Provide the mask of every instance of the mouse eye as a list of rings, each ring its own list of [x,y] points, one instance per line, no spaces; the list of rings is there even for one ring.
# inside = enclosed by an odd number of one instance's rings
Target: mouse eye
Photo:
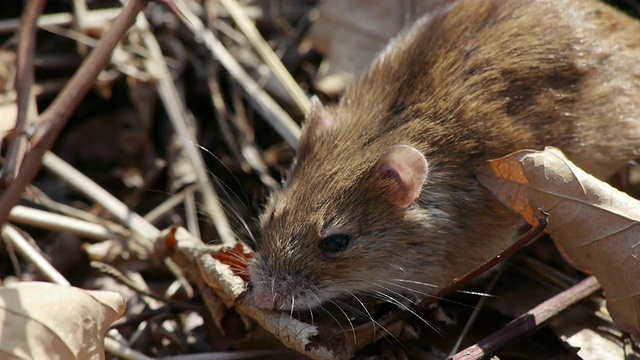
[[[318,245],[319,249],[326,255],[333,255],[337,253],[341,252],[347,249],[352,239],[350,235],[344,234],[333,234],[335,235],[330,235],[321,239]]]

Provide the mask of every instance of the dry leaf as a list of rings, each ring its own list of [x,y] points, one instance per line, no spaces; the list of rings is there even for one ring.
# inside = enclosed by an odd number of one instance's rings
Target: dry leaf
[[[178,227],[174,233],[175,247],[171,253],[173,259],[193,279],[209,290],[201,292],[206,303],[214,318],[222,314],[219,305],[221,300],[228,307],[234,306],[238,311],[252,318],[264,328],[281,340],[284,345],[301,353],[313,359],[336,359],[351,358],[353,350],[348,348],[343,344],[323,344],[313,337],[319,334],[317,327],[300,321],[291,317],[289,313],[263,310],[253,306],[241,299],[246,287],[245,281],[233,271],[232,266],[221,262],[215,257],[228,258],[229,254],[211,256],[211,250],[217,247],[204,247],[201,241],[195,238],[183,228]],[[170,230],[165,230],[164,236],[170,235]]]
[[[17,116],[17,104],[14,102],[10,102],[12,103],[0,104],[0,119],[3,119],[0,122],[0,139],[10,132],[15,127],[15,123]]]
[[[366,70],[378,52],[384,48],[388,41],[401,31],[405,25],[411,24],[420,16],[441,6],[442,1],[426,0],[383,0],[374,2],[367,0],[350,0],[346,1],[326,1],[320,3],[320,15],[313,28],[312,36],[315,46],[325,57],[325,61],[329,64],[328,75],[337,74],[343,72],[358,74]]]
[[[112,322],[122,315],[125,308],[124,299],[117,293],[105,291],[87,291],[77,288],[41,282],[20,282],[0,289],[0,358],[5,359],[104,359],[103,343],[105,334]]]
[[[249,280],[247,265],[250,260],[252,255],[243,243],[238,242],[235,247],[230,249],[224,248],[212,256],[225,265],[229,265],[234,274],[242,278],[245,282]]]
[[[579,349],[577,355],[582,359],[624,359],[625,357],[624,350],[617,342],[590,329],[582,329],[565,340],[571,346]]]
[[[624,330],[636,336],[640,337],[640,232],[640,202],[635,199],[586,173],[568,160],[558,149],[548,148],[543,151],[520,151],[496,160],[489,161],[478,169],[478,180],[488,188],[506,205],[524,217],[529,224],[536,224],[536,212],[539,207],[550,214],[547,230],[563,253],[577,268],[590,272],[598,279],[605,291],[609,310],[616,323]]]

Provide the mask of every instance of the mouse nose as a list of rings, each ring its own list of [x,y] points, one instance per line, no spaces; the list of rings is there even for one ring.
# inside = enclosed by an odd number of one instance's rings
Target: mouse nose
[[[287,303],[290,307],[289,301],[286,296],[269,291],[265,291],[265,289],[259,289],[259,287],[253,286],[250,291],[252,295],[251,298],[255,305],[262,309],[269,310],[281,310],[287,307]]]

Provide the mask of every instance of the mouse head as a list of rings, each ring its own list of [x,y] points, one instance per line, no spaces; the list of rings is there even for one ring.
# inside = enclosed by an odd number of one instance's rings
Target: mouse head
[[[333,117],[315,97],[301,137],[297,162],[282,189],[272,194],[261,217],[261,238],[258,242],[255,256],[249,267],[251,282],[248,298],[262,308],[275,309],[309,309],[341,295],[354,295],[361,292],[386,293],[385,289],[399,289],[414,278],[415,272],[406,252],[423,245],[420,238],[424,236],[424,215],[416,203],[427,177],[428,166],[424,155],[413,147],[402,144],[384,144],[365,149],[340,136],[346,131],[336,132]]]

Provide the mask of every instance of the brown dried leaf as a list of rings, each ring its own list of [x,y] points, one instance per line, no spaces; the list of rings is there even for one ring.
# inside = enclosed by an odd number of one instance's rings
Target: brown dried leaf
[[[245,282],[249,280],[247,265],[251,258],[252,254],[243,243],[238,242],[234,248],[224,248],[213,255],[217,260],[224,264],[229,265],[234,274],[242,278]]]
[[[201,241],[196,239],[184,228],[178,227],[174,233],[175,247],[172,252],[172,259],[182,267],[184,271],[210,291],[203,291],[202,294],[214,319],[225,315],[219,305],[221,300],[228,307],[234,306],[240,312],[252,318],[268,331],[275,335],[284,345],[301,353],[313,359],[335,359],[350,358],[353,350],[344,348],[344,344],[322,344],[314,336],[318,335],[317,327],[292,318],[290,314],[285,312],[267,311],[257,308],[241,299],[246,287],[245,281],[239,276],[234,273],[234,264],[229,265],[222,262],[216,258],[228,258],[229,254],[219,254],[212,256],[209,248],[203,246]],[[164,231],[165,237],[170,231]],[[212,296],[214,292],[216,296]]]
[[[479,181],[493,192],[503,203],[522,216],[531,224],[536,224],[536,212],[539,207],[550,214],[547,230],[566,257],[578,268],[591,273],[599,280],[606,293],[608,308],[617,324],[624,330],[636,336],[640,336],[640,242],[640,202],[635,199],[586,173],[568,160],[558,149],[548,148],[543,151],[524,150],[486,163],[479,168],[477,173]]]
[[[87,291],[77,288],[41,282],[21,282],[0,289],[0,354],[1,359],[45,359],[49,358],[68,359],[104,359],[103,343],[105,334],[111,323],[123,314],[125,307],[124,299],[117,293],[105,291]]]
[[[337,74],[344,72],[358,74],[366,70],[379,51],[383,49],[389,40],[401,31],[403,27],[414,22],[419,16],[442,6],[442,1],[426,0],[383,0],[374,2],[367,0],[349,0],[345,1],[326,1],[320,3],[320,15],[313,28],[312,38],[316,47],[325,57],[325,61],[329,64],[328,75]]]

